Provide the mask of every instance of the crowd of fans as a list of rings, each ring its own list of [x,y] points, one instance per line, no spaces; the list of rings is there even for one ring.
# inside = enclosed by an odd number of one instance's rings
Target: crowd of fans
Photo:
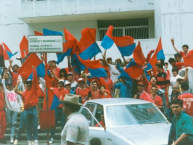
[[[70,57],[68,57],[68,68],[61,68],[57,67],[55,59],[48,62],[49,66],[49,73],[47,79],[38,77],[35,68],[33,68],[33,80],[24,80],[17,72],[20,67],[17,64],[13,65],[13,60],[9,60],[9,64],[8,68],[5,67],[0,69],[0,75],[1,79],[0,88],[0,115],[1,119],[0,138],[0,142],[4,142],[3,138],[7,126],[11,128],[10,141],[12,143],[17,144],[22,132],[26,129],[27,133],[27,140],[30,145],[34,139],[34,144],[38,144],[38,126],[40,110],[42,110],[45,97],[45,91],[47,86],[60,100],[63,100],[66,94],[74,94],[79,95],[79,102],[84,103],[88,100],[94,99],[113,98],[132,98],[145,100],[153,103],[163,112],[166,117],[171,118],[173,113],[170,110],[170,101],[176,99],[180,99],[184,101],[184,110],[189,115],[193,117],[193,102],[189,98],[193,98],[193,94],[189,93],[188,72],[188,67],[193,67],[186,64],[186,61],[193,61],[193,55],[192,51],[188,51],[188,45],[182,45],[183,52],[177,49],[174,44],[174,39],[171,39],[172,43],[177,53],[174,56],[174,58],[170,58],[168,62],[172,67],[172,71],[168,71],[168,63],[161,59],[157,61],[157,64],[151,69],[147,70],[147,65],[151,56],[154,52],[154,50],[150,51],[146,59],[146,62],[144,66],[144,74],[140,77],[131,81],[125,79],[120,77],[121,71],[125,69],[125,67],[132,59],[125,60],[123,56],[123,61],[119,58],[116,59],[114,64],[111,57],[106,57],[107,50],[104,53],[103,58],[100,59],[100,62],[106,71],[108,77],[101,78],[91,77],[90,73],[86,70],[81,72],[81,74],[76,73],[70,63]],[[61,119],[61,127],[65,126],[66,119],[62,112],[62,104],[55,109],[55,120]],[[18,112],[21,112],[20,125],[16,135],[16,125]],[[53,143],[55,136],[55,128],[50,133],[50,138],[49,142]],[[172,88],[172,94],[168,94],[170,85]],[[42,57],[42,61],[44,62],[44,57]],[[32,97],[37,99],[31,99]]]

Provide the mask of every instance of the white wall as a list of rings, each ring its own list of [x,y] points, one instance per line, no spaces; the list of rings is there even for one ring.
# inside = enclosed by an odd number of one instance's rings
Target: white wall
[[[181,47],[184,44],[188,44],[191,50],[193,47],[193,20],[193,8],[192,10],[193,1],[191,0],[155,0],[155,23],[156,37],[162,36],[162,41],[165,53],[168,54],[174,54],[175,52],[172,47],[170,39],[173,38],[175,39],[175,43],[178,49],[182,50]]]
[[[131,11],[142,10],[153,10],[154,8],[153,4],[154,0],[56,0],[36,1],[29,1],[25,0],[24,2],[21,2],[20,17],[34,17],[47,16],[66,15],[83,14],[96,13],[117,12]]]

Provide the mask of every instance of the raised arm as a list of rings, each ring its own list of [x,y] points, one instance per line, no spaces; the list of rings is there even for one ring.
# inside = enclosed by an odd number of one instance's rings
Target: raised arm
[[[188,70],[190,69],[186,68],[185,72],[185,76],[183,77],[184,81],[188,81]]]
[[[105,65],[109,66],[108,62],[106,60],[106,53],[107,49],[106,51],[105,49],[103,57],[104,63]]]
[[[125,64],[126,67],[127,62],[125,58],[124,57],[123,55],[122,57]]]
[[[125,71],[124,70],[121,66],[120,68],[120,64],[118,62],[116,65],[117,68],[121,73]]]
[[[20,80],[19,78],[17,81],[17,83],[14,89],[14,92],[19,95],[22,96],[22,92],[18,90],[18,87],[21,81]]]
[[[68,66],[69,70],[71,67],[72,69],[70,61],[70,57],[68,56],[67,58],[68,62]]]
[[[36,69],[33,65],[32,67],[33,71],[33,77],[31,90],[33,90],[33,92],[37,92],[39,84],[38,86],[38,78]]]
[[[2,82],[4,91],[6,92],[5,79],[5,74],[4,72]]]
[[[11,72],[13,60],[10,59],[9,62],[10,66],[9,64],[8,70],[10,73],[11,74],[13,73]]]
[[[174,42],[174,38],[170,40],[172,41],[171,42],[175,51],[179,54],[180,54],[180,52],[175,46]]]

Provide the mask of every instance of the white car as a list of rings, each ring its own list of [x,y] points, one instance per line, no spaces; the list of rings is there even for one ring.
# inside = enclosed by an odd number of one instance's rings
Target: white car
[[[95,138],[99,138],[103,145],[167,145],[169,132],[171,124],[167,120],[158,108],[149,102],[137,99],[121,98],[114,98],[110,99],[100,99],[90,100],[86,102],[80,111],[87,118],[89,125],[89,135],[90,139]],[[105,115],[104,116],[105,127],[102,127],[101,115]],[[99,127],[94,127],[98,124]]]

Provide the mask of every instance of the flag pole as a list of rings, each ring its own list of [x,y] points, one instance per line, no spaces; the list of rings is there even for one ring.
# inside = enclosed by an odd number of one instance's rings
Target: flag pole
[[[48,74],[47,73],[47,53],[44,53],[45,57],[45,79],[46,93],[46,108],[48,111],[48,94],[47,81]],[[49,145],[49,129],[47,129],[47,145]]]

